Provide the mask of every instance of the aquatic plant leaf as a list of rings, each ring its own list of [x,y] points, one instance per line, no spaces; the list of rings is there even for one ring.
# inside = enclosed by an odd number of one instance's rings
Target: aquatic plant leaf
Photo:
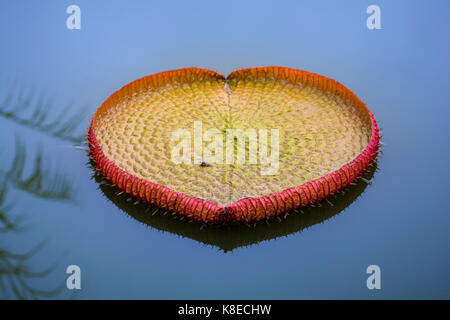
[[[310,205],[337,193],[355,181],[375,159],[379,144],[379,134],[375,118],[362,101],[344,86],[329,78],[300,70],[278,67],[262,67],[235,71],[226,77],[212,71],[194,68],[164,72],[134,81],[111,95],[97,111],[89,128],[89,144],[96,165],[112,184],[128,194],[189,219],[207,222],[237,221],[250,222],[282,215],[294,209]],[[210,141],[204,138],[208,129],[216,130],[231,148],[219,147],[232,160],[210,163],[203,158],[202,150],[207,149]],[[235,137],[237,132],[258,132],[258,162],[251,162],[247,156],[252,147],[251,141],[241,143],[246,152],[237,152],[240,138]],[[172,152],[180,142],[173,138],[178,129],[190,133],[182,145],[183,149],[195,149],[182,163],[174,163]],[[276,171],[272,174],[264,174],[269,162],[261,160],[268,149],[277,151]],[[278,140],[268,141],[268,134],[274,130],[278,132]],[[200,136],[200,149],[194,146]],[[230,131],[232,139],[227,140]]]

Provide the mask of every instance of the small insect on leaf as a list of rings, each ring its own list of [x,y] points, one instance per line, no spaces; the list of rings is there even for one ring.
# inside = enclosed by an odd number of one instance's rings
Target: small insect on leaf
[[[201,168],[202,167],[209,167],[212,165],[208,163],[209,162],[203,161],[200,163]]]

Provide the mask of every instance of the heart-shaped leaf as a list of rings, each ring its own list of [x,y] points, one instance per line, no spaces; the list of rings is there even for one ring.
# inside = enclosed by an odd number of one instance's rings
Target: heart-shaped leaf
[[[331,79],[304,71],[280,67],[264,67],[234,71],[227,78],[212,71],[194,68],[183,69],[155,74],[132,82],[110,96],[95,113],[89,132],[89,143],[97,167],[115,187],[142,200],[195,220],[210,222],[235,221],[255,221],[286,213],[295,208],[308,205],[338,192],[357,179],[373,161],[378,150],[379,136],[375,119],[363,102],[344,86]]]

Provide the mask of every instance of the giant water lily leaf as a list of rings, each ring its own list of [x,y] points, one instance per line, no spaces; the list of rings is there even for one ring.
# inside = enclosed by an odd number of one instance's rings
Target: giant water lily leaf
[[[295,208],[308,205],[338,192],[357,179],[374,160],[379,144],[378,128],[372,113],[349,89],[331,79],[304,71],[279,67],[264,67],[235,71],[226,78],[220,74],[207,70],[192,68],[159,73],[132,82],[110,96],[94,115],[89,132],[89,144],[97,167],[113,185],[134,197],[189,218],[209,222],[232,221],[254,221],[283,214]]]

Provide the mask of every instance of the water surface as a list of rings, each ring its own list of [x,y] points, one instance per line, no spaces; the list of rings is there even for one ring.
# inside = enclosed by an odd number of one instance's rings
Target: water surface
[[[220,298],[287,298],[450,298],[450,250],[448,188],[450,151],[448,146],[449,90],[450,86],[449,3],[445,1],[378,1],[382,14],[382,30],[367,30],[366,24],[368,1],[347,1],[343,4],[331,1],[289,1],[283,2],[251,1],[150,3],[145,1],[76,1],[82,11],[82,30],[68,30],[65,24],[70,1],[18,2],[0,4],[0,298],[159,298],[163,299]],[[117,195],[94,173],[85,152],[84,132],[94,111],[111,93],[132,80],[160,71],[193,66],[212,69],[226,75],[235,69],[262,65],[280,65],[307,70],[334,78],[351,89],[368,104],[383,128],[382,154],[366,179],[332,201],[290,216],[281,222],[226,230],[203,228],[156,213]],[[65,287],[66,267],[74,264],[81,267],[82,289],[73,293]],[[382,272],[382,290],[368,290],[366,268],[373,264],[379,265]]]

